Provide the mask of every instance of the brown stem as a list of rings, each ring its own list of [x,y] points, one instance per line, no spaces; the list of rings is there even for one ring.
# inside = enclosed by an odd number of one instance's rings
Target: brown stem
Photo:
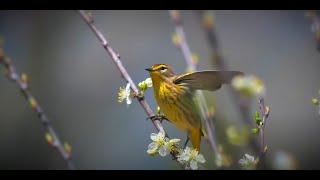
[[[3,55],[3,50],[0,46],[0,52],[1,50],[2,54],[0,57],[0,65],[4,66],[7,72],[7,77],[18,85],[24,97],[29,103],[32,108],[37,114],[37,115],[41,122],[45,130],[49,133],[52,138],[52,142],[49,144],[56,148],[62,157],[67,163],[69,169],[71,170],[75,170],[75,167],[73,162],[71,158],[71,153],[66,151],[66,150],[63,145],[51,123],[47,116],[41,107],[37,102],[34,97],[29,90],[27,82],[24,82],[16,71],[16,69],[11,60]]]
[[[206,22],[204,22],[203,27],[204,30],[206,34],[208,42],[209,42],[211,49],[213,64],[219,69],[217,70],[225,71],[229,71],[228,66],[226,61],[223,57],[221,53],[219,48],[219,44],[213,19],[212,21]],[[234,88],[232,86],[228,86],[228,89],[230,94],[233,99],[234,103],[238,108],[241,115],[242,119],[247,125],[252,126],[254,125],[250,115],[250,110],[248,101],[244,101],[240,94],[236,92]],[[251,143],[251,145],[255,150],[257,153],[259,150],[259,144],[254,138],[250,143]],[[204,21],[205,15],[205,11],[200,11],[199,15],[202,21]]]
[[[320,19],[318,15],[317,16],[317,11],[315,10],[308,10],[307,12],[307,16],[310,18],[312,27],[315,35],[316,47],[319,52],[320,50]]]
[[[181,43],[179,46],[189,69],[192,71],[196,71],[197,67],[195,63],[193,62],[192,58],[192,54],[186,39],[182,23],[182,19],[179,11],[175,10],[170,10],[169,12],[171,19],[173,22],[175,26],[175,32],[181,39]],[[212,119],[208,119],[207,115],[209,111],[206,105],[204,94],[200,91],[195,94],[199,97],[197,98],[199,107],[202,114],[205,119],[205,126],[208,137],[208,140],[211,147],[215,154],[219,154],[217,147],[215,135],[215,131],[213,123],[209,123],[210,120],[215,121]]]
[[[105,37],[95,25],[94,22],[93,16],[83,10],[78,10],[79,13],[83,19],[101,43],[103,47],[107,52],[117,67],[125,81],[130,84],[130,86],[134,94],[139,94],[139,91],[137,87],[133,81],[131,77],[124,66],[123,65],[120,59],[120,55],[114,51]],[[152,122],[157,131],[165,132],[160,120],[152,117],[156,117],[154,113],[145,99],[141,97],[137,96],[135,96],[138,101],[145,112],[150,119],[152,119]],[[177,158],[175,153],[171,153],[174,159],[178,159]]]
[[[268,117],[269,117],[270,109],[265,106],[264,100],[261,96],[259,99],[259,103],[260,113],[262,117],[262,122],[263,122],[262,126],[261,126],[259,131],[260,139],[260,151],[259,155],[260,159],[260,163],[259,163],[261,168],[265,168],[265,155],[266,151],[265,138],[265,129]]]

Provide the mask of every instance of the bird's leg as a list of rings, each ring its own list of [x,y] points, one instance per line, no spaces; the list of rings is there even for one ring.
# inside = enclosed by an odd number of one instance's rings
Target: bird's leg
[[[163,120],[165,120],[169,121],[165,116],[165,115],[161,113],[160,108],[158,105],[157,110],[157,114],[154,116],[148,117],[147,120],[150,119],[154,121],[155,120],[160,120],[161,124]]]
[[[160,120],[161,124],[163,120],[165,120],[169,121],[164,115],[160,114],[156,114],[156,115],[149,117],[147,117],[147,120],[149,120],[149,119],[153,121],[156,120]]]
[[[133,97],[137,98],[139,100],[143,100],[144,98],[144,93],[140,91],[139,93],[135,93],[135,92],[132,93]]]
[[[183,149],[185,149],[189,141],[189,137],[187,137],[186,141],[185,141]]]

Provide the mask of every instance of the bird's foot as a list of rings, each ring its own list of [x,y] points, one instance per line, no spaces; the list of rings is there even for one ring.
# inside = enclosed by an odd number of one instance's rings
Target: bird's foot
[[[144,98],[144,93],[140,91],[141,92],[136,93],[134,92],[132,93],[133,97],[137,98],[139,100],[143,100]]]
[[[163,120],[168,120],[165,116],[161,114],[158,114],[147,118],[148,121],[149,119],[153,121],[158,120],[162,123]]]

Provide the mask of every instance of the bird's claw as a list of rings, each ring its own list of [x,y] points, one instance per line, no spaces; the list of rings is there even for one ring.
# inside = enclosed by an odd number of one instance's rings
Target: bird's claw
[[[143,100],[144,98],[144,94],[142,92],[138,92],[138,93],[133,92],[133,97],[138,98],[136,99]]]
[[[149,119],[153,121],[158,120],[162,123],[163,120],[168,120],[164,115],[158,114],[147,118],[148,121]]]

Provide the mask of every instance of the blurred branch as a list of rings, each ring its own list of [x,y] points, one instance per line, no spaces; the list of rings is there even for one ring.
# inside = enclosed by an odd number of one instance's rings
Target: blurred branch
[[[259,128],[260,146],[260,152],[259,156],[260,166],[265,166],[265,164],[264,160],[265,154],[267,150],[267,146],[265,144],[265,132],[264,132],[267,120],[267,119],[269,116],[270,112],[270,108],[267,106],[266,105],[265,107],[264,98],[259,98],[259,105],[260,113],[262,117],[262,123]]]
[[[228,71],[229,70],[226,61],[221,54],[218,39],[216,33],[215,25],[213,17],[213,15],[208,13],[204,11],[200,11],[199,15],[202,21],[202,26],[206,34],[207,38],[208,41],[211,47],[212,61],[214,65],[218,68],[218,70],[224,71]],[[232,86],[228,86],[229,92],[230,93],[235,105],[237,106],[241,114],[242,119],[247,125],[252,126],[253,126],[253,122],[251,117],[250,112],[249,102],[238,93],[235,90]],[[260,151],[259,150],[259,144],[254,138],[251,144],[256,152]]]
[[[311,21],[311,29],[314,34],[315,34],[316,46],[318,51],[320,52],[320,19],[318,15],[317,14],[316,10],[311,10],[307,11],[306,15]]]
[[[69,169],[71,170],[75,170],[75,167],[73,162],[71,158],[71,147],[68,143],[62,144],[62,142],[59,138],[55,130],[52,126],[51,122],[34,97],[31,93],[29,89],[28,78],[26,74],[22,74],[21,77],[16,71],[16,69],[12,62],[10,58],[6,57],[3,49],[1,44],[0,47],[0,64],[1,66],[2,64],[5,69],[7,78],[12,81],[16,83],[19,87],[24,97],[29,104],[33,111],[37,113],[38,118],[40,119],[42,124],[44,128],[47,132],[45,136],[48,143],[55,148],[56,148],[62,157],[67,163]]]
[[[186,39],[182,23],[181,15],[179,11],[175,10],[170,10],[169,13],[172,21],[173,21],[175,28],[175,32],[180,40],[180,42],[178,46],[180,49],[183,55],[188,67],[188,70],[192,71],[196,71],[197,69],[197,64],[194,60],[190,49]],[[210,124],[210,121],[214,121],[214,116],[210,117],[208,117],[209,112],[204,95],[201,91],[198,91],[196,95],[197,95],[198,99],[197,97],[199,107],[204,119],[206,130],[208,137],[207,136],[210,145],[212,149],[218,157],[219,153],[216,142],[215,132],[215,128],[212,122]]]
[[[127,83],[129,83],[132,90],[136,96],[134,97],[137,99],[141,106],[144,110],[148,117],[148,119],[151,119],[154,126],[158,132],[162,132],[166,134],[164,129],[161,123],[161,120],[156,116],[143,96],[141,96],[139,90],[133,81],[131,77],[124,66],[123,65],[120,58],[120,55],[114,51],[105,37],[98,29],[95,25],[94,23],[94,19],[91,13],[90,12],[86,12],[83,10],[79,10],[79,13],[83,19],[95,35],[99,40],[102,46],[107,52],[117,67],[121,74],[121,75]],[[177,158],[175,152],[170,152],[173,157],[176,161]]]

